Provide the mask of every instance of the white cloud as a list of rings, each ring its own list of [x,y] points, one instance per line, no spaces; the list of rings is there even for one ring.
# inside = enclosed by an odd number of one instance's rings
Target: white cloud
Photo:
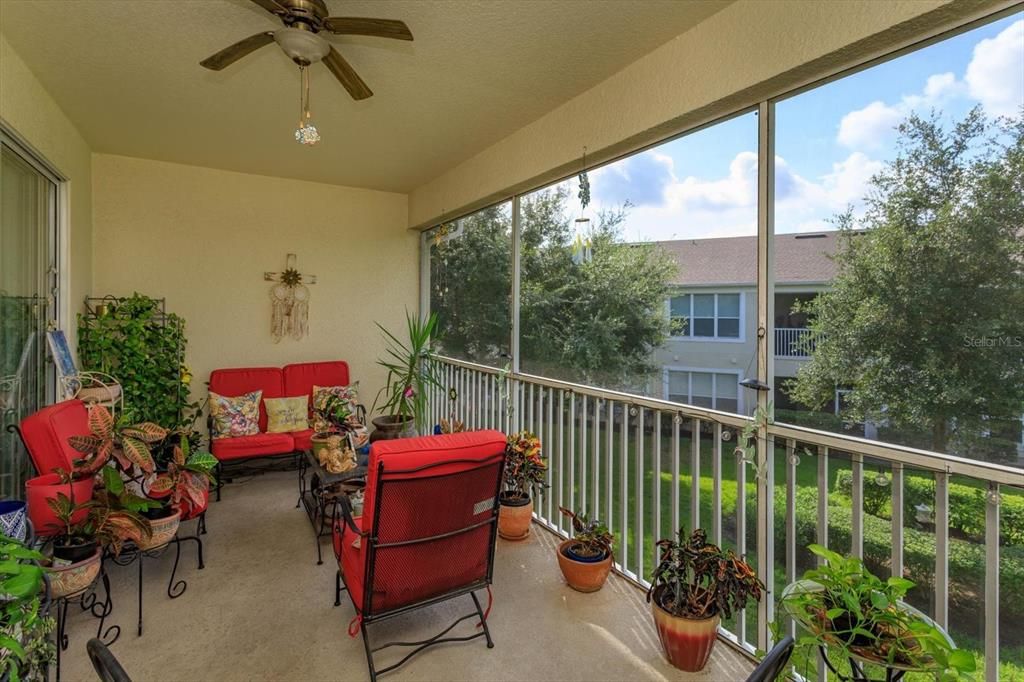
[[[869,147],[874,148],[880,146],[882,138],[893,129],[904,116],[900,107],[890,106],[881,101],[874,101],[862,109],[847,113],[841,120],[837,137],[838,142],[846,147],[855,149]]]
[[[970,96],[980,101],[990,116],[1012,116],[1017,114],[1024,100],[1024,61],[1021,56],[1024,49],[1024,19],[1012,24],[993,38],[982,40],[975,46],[972,59],[966,70],[965,80]]]
[[[921,111],[934,107],[941,107],[944,102],[965,92],[965,87],[951,71],[933,75],[928,78],[921,93],[902,96],[900,102],[891,105],[879,100],[873,101],[865,107],[848,113],[841,119],[837,136],[837,142],[850,149],[875,149],[882,148],[898,123],[915,110]]]
[[[675,180],[663,191],[663,203],[637,206],[630,210],[625,226],[625,238],[632,241],[756,235],[757,175],[757,155],[751,151],[743,151],[733,158],[724,177],[689,176]],[[851,204],[859,212],[871,176],[882,168],[882,163],[860,152],[855,152],[833,165],[830,171],[818,178],[807,179],[794,172],[782,157],[776,157],[776,229],[782,232],[802,232],[832,229],[825,218],[843,211]],[[595,197],[596,204],[605,197]]]

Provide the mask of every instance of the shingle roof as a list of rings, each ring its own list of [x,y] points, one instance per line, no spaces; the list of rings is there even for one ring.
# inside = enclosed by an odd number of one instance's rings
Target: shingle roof
[[[680,240],[656,242],[675,258],[680,268],[673,284],[683,286],[693,286],[723,284],[755,284],[756,270],[757,237],[752,236],[720,238]],[[774,242],[776,284],[794,283],[829,282],[837,271],[834,261],[829,257],[838,247],[838,230],[811,233],[775,235]]]

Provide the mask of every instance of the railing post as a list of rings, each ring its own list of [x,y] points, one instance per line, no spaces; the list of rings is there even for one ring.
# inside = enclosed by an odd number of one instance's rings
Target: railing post
[[[999,542],[1000,506],[1001,500],[998,483],[990,483],[987,495],[985,545],[986,560],[985,577],[985,678],[986,682],[997,682],[999,675],[999,570],[1000,555]]]

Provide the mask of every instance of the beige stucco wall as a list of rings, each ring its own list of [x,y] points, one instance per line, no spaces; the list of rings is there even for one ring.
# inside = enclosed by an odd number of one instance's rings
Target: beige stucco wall
[[[91,150],[81,134],[0,33],[0,119],[20,140],[25,142],[67,180],[65,186],[66,200],[65,211],[67,241],[62,256],[65,290],[63,318],[71,344],[75,344],[74,312],[78,310],[81,300],[90,292],[92,284],[92,211]]]
[[[746,107],[812,81],[885,54],[1013,3],[1001,0],[740,0],[537,120],[413,191],[410,197],[410,226],[426,227],[445,211],[448,216],[460,214],[578,171],[582,150],[586,145],[588,163],[598,163]]]
[[[188,360],[196,378],[196,392],[204,393],[210,370],[220,367],[277,366],[300,361],[343,359],[350,363],[353,378],[361,381],[365,401],[370,403],[385,376],[374,363],[383,346],[374,320],[399,333],[405,328],[404,307],[416,310],[418,291],[418,237],[407,230],[407,196],[117,156],[97,154],[93,158],[95,225],[94,293],[128,295],[134,291],[167,299],[167,309],[185,317],[189,342]],[[275,345],[269,333],[271,308],[263,272],[282,270],[287,253],[297,253],[300,272],[316,274],[318,282],[310,287],[309,336],[301,341],[286,339]]]

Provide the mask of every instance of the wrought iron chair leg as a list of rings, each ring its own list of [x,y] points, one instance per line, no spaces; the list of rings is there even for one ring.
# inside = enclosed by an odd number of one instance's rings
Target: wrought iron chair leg
[[[492,640],[486,620],[484,612],[478,599],[475,592],[470,592],[470,594],[476,607],[477,612],[480,616],[480,624],[482,627],[486,640],[488,648],[494,648],[494,644]]]
[[[199,535],[207,535],[206,516],[206,509],[199,516],[198,530],[199,528]]]
[[[377,675],[373,661],[372,654],[373,651],[369,644],[367,628],[365,623],[361,622],[360,627],[363,642],[366,655],[367,663],[371,682],[376,682]]]
[[[140,550],[137,557],[138,564],[137,573],[137,608],[138,612],[137,631],[137,636],[141,636],[143,631],[143,564],[144,558]]]
[[[334,606],[340,606],[340,598],[342,589],[341,573],[339,569],[335,576],[335,597]]]
[[[221,501],[221,490],[223,486],[223,470],[221,462],[218,461],[216,467],[216,473],[215,475],[217,483],[216,490],[216,501]]]
[[[181,543],[179,538],[176,535],[173,541],[175,546],[175,558],[167,588],[167,594],[169,598],[175,599],[181,596],[187,588],[187,582],[183,579],[175,582],[176,573],[180,559]],[[200,552],[200,565],[202,561],[201,554],[201,543],[196,536],[187,538],[188,539],[194,539],[199,542]]]

